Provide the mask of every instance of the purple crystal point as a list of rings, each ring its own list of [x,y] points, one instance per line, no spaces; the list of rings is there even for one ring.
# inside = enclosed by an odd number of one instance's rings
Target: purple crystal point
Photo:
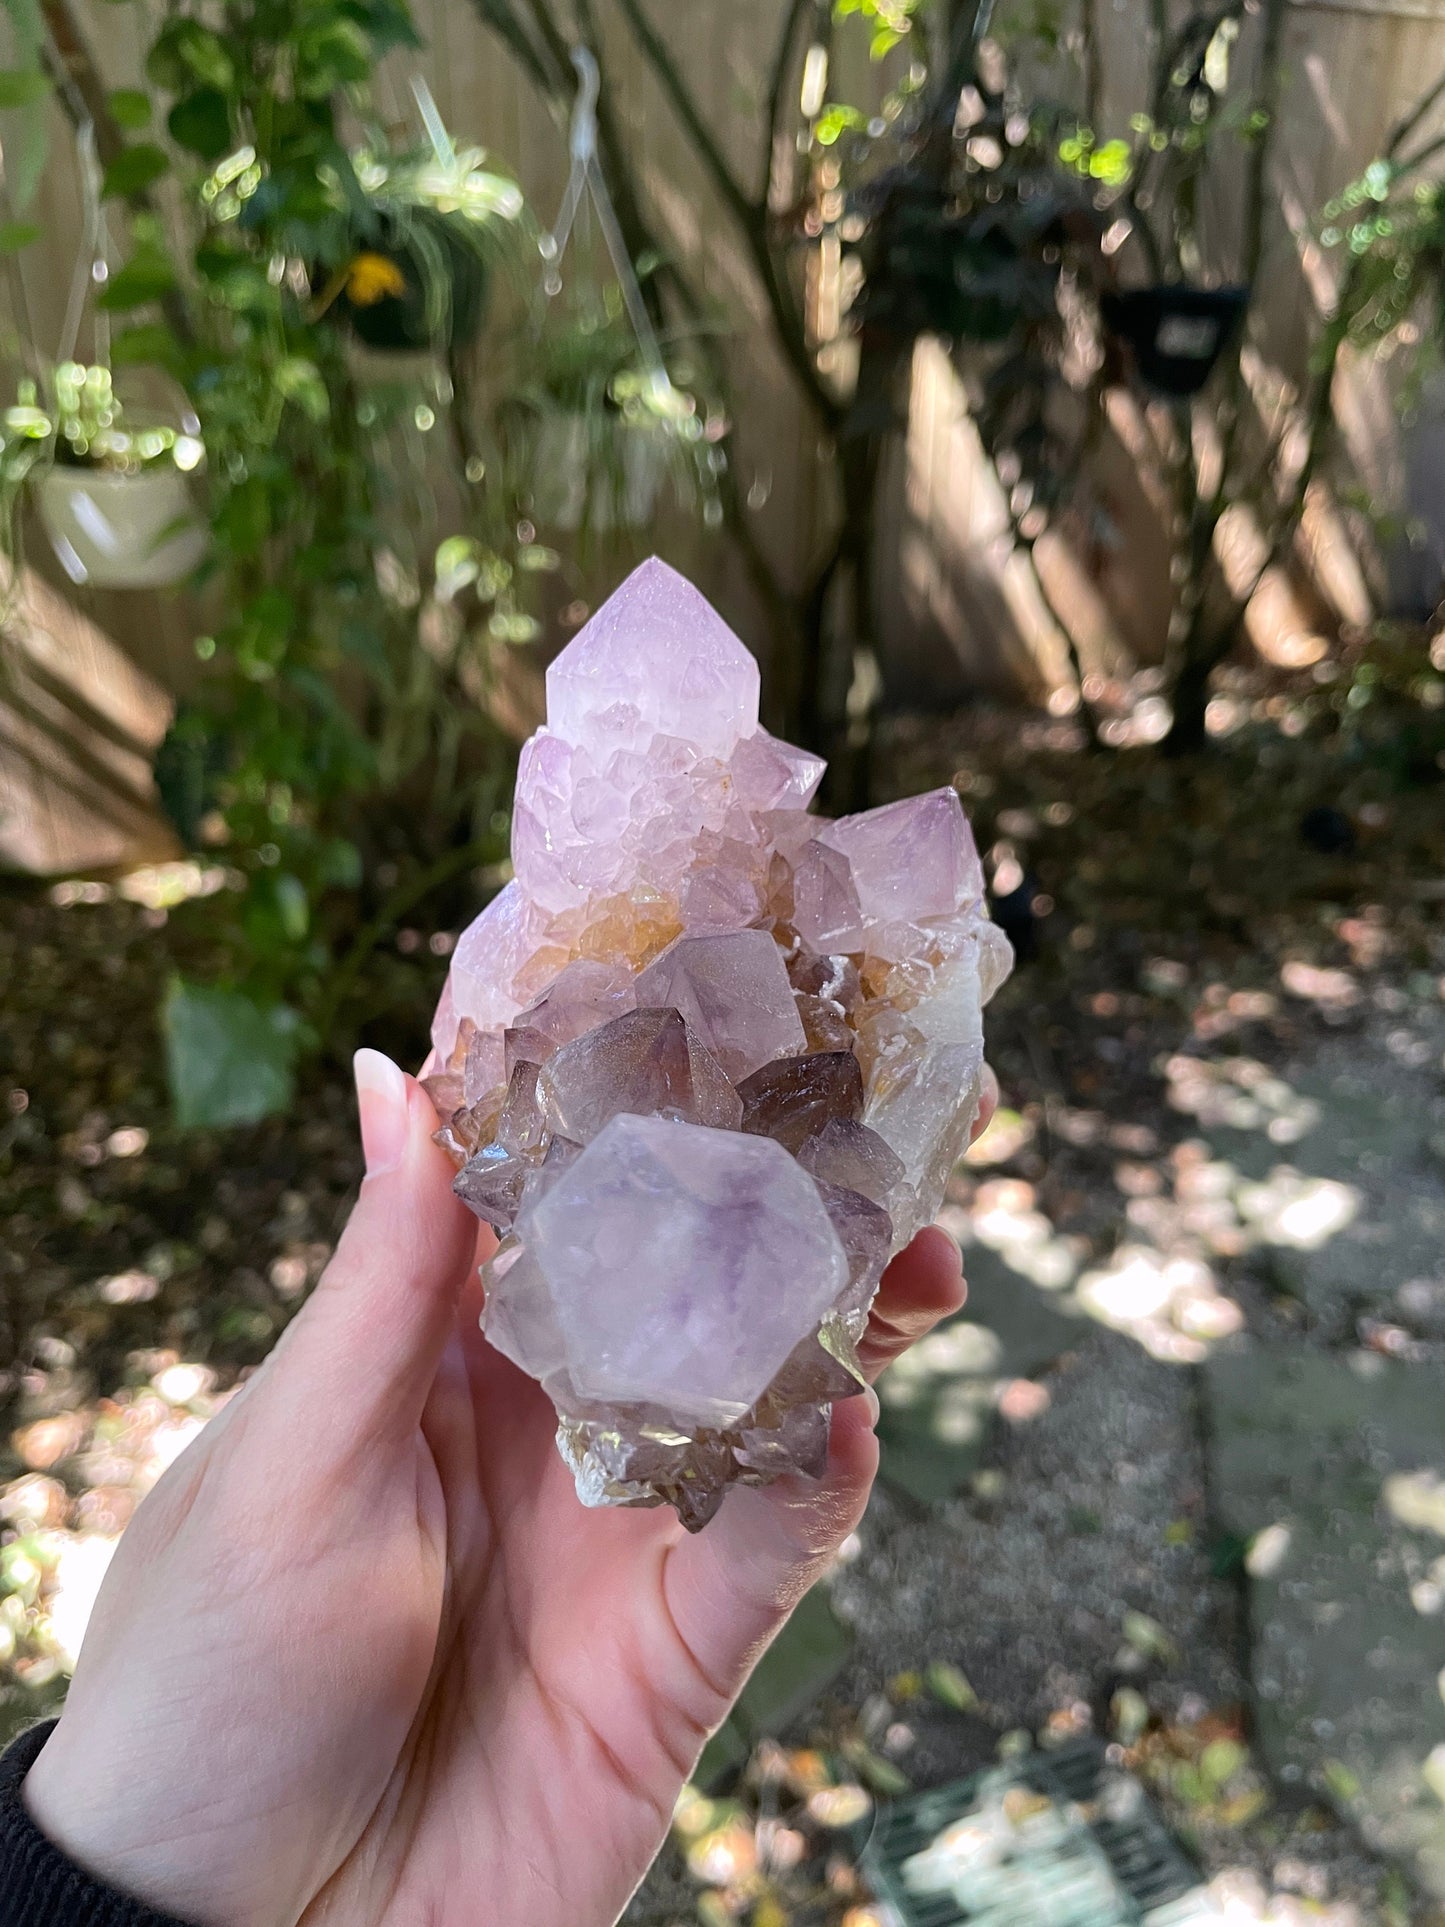
[[[469,1019],[480,1030],[498,1029],[511,1020],[528,1000],[516,987],[517,980],[534,956],[545,935],[546,921],[514,881],[506,886],[464,932],[454,952],[446,989],[433,1026],[433,1042],[439,1061],[450,1059],[461,1019]]]
[[[876,1132],[852,1118],[834,1117],[801,1146],[799,1162],[819,1181],[856,1192],[885,1209],[905,1178],[905,1168],[900,1158]]]
[[[819,839],[807,845],[794,873],[794,926],[807,945],[817,952],[843,954],[862,951],[864,943],[863,913],[848,856]]]
[[[783,809],[804,810],[816,792],[826,767],[824,760],[771,736],[767,731],[760,729],[739,741],[730,758],[730,769],[739,799],[748,810],[765,812]]]
[[[758,668],[740,641],[687,582],[655,560],[635,572],[559,656],[548,675],[549,720],[522,751],[513,821],[513,880],[461,936],[433,1026],[434,1058],[427,1081],[462,1198],[505,1237],[483,1269],[489,1341],[544,1385],[559,1413],[558,1443],[585,1504],[673,1505],[689,1529],[705,1524],[730,1486],[826,1468],[831,1403],[862,1388],[857,1349],[884,1264],[937,1209],[977,1108],[982,1070],[981,1008],[1008,970],[1009,946],[983,915],[981,870],[957,795],[946,789],[830,823],[807,812],[824,765],[758,727]]]
[[[655,557],[639,566],[560,654],[547,672],[548,727],[566,742],[604,753],[618,748],[645,752],[655,735],[674,736],[695,745],[702,755],[726,760],[740,739],[757,730],[760,674],[754,657],[695,587]]]
[[[859,1120],[864,1108],[864,1086],[858,1059],[850,1052],[828,1052],[776,1061],[754,1073],[737,1087],[743,1104],[742,1130],[772,1137],[797,1154],[809,1138],[822,1131],[834,1119]]]
[[[819,832],[820,842],[846,856],[864,918],[871,923],[919,923],[952,916],[982,901],[983,874],[957,792],[943,788],[836,821]]]
[[[531,1009],[517,1016],[517,1027],[535,1031],[548,1047],[545,1055],[637,1006],[636,987],[627,970],[584,958],[568,964],[543,996]]]
[[[675,1009],[644,1007],[615,1019],[561,1049],[549,1060],[539,1078],[539,1094],[551,1128],[574,1143],[589,1144],[618,1113],[675,1117],[725,1131],[740,1128],[743,1104],[726,1075]]]
[[[637,981],[638,1002],[675,1007],[732,1080],[738,1082],[773,1059],[802,1052],[807,1042],[782,954],[768,931],[745,929],[726,934],[682,938],[643,972]]]

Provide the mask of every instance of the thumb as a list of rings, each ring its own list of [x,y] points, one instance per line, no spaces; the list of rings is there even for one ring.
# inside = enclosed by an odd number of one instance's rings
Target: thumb
[[[335,1397],[330,1420],[373,1437],[379,1426],[410,1430],[418,1422],[448,1338],[454,1328],[457,1303],[475,1262],[476,1222],[451,1192],[452,1164],[432,1140],[437,1121],[429,1100],[417,1083],[380,1052],[358,1050],[354,1064],[366,1172],[359,1196],[330,1264],[275,1355],[278,1371],[303,1377],[314,1397]]]
[[[671,1619],[702,1678],[730,1699],[739,1691],[755,1662],[807,1590],[819,1578],[862,1517],[877,1469],[878,1447],[873,1428],[878,1408],[875,1394],[838,1402],[834,1409],[827,1471],[820,1483],[791,1477],[761,1489],[736,1488],[705,1531],[678,1540],[668,1549],[662,1581]]]

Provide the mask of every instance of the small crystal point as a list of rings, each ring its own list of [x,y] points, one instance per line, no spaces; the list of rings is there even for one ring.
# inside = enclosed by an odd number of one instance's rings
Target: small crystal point
[[[498,1030],[514,1018],[527,999],[516,989],[516,982],[544,939],[546,920],[514,881],[506,885],[463,933],[453,954],[447,985],[433,1026],[433,1042],[439,1061],[450,1060],[461,1021],[468,1020],[480,1030]]]
[[[547,671],[548,728],[566,742],[595,750],[628,749],[644,752],[657,734],[680,738],[696,746],[703,755],[727,760],[741,738],[757,730],[759,675],[756,660],[695,587],[656,557],[639,566],[586,624]]]
[[[620,1113],[654,1116],[666,1115],[722,1130],[739,1129],[743,1103],[722,1069],[674,1008],[641,1008],[615,1019],[557,1051],[540,1075],[539,1092],[550,1126],[575,1143],[588,1144]]]
[[[848,1259],[813,1182],[775,1141],[665,1119],[618,1115],[523,1220],[524,1241],[542,1273],[567,1347],[567,1371],[574,1390],[585,1399],[652,1405],[690,1421],[722,1425],[735,1421],[755,1403],[797,1342],[797,1332],[816,1325],[848,1283]]]
[[[497,1141],[481,1147],[470,1157],[453,1182],[453,1190],[479,1216],[503,1234],[511,1230],[521,1203],[526,1179],[534,1167],[527,1159],[509,1151]]]
[[[818,1180],[855,1191],[886,1209],[906,1174],[903,1162],[876,1131],[849,1117],[830,1118],[821,1131],[806,1141],[799,1152],[799,1162]]]
[[[806,848],[794,874],[794,926],[811,949],[826,953],[848,953],[861,951],[864,943],[864,918],[848,855],[817,839]]]
[[[983,900],[983,871],[956,791],[943,788],[835,821],[820,832],[819,841],[846,857],[864,919],[873,924],[914,924],[952,916]]]
[[[722,935],[683,937],[645,970],[636,982],[639,1002],[676,1008],[732,1080],[740,1081],[775,1058],[793,1055],[805,1049],[806,1038],[783,956],[769,931],[745,928]]]
[[[740,800],[748,810],[763,811],[806,808],[817,789],[826,768],[824,760],[771,736],[767,731],[760,729],[739,741],[730,758],[730,768]]]
[[[860,1119],[865,1101],[862,1074],[857,1058],[851,1052],[828,1052],[780,1060],[764,1067],[738,1085],[743,1107],[742,1130],[774,1138],[795,1154],[833,1119]]]

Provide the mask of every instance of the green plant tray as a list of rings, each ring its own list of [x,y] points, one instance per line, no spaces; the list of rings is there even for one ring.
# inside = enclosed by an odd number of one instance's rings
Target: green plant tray
[[[1157,1817],[1137,1781],[1107,1766],[1101,1747],[1083,1740],[983,1771],[963,1781],[882,1806],[862,1855],[863,1867],[879,1898],[885,1900],[901,1927],[1178,1927],[1207,1918],[1191,1898],[1199,1892],[1199,1876]]]

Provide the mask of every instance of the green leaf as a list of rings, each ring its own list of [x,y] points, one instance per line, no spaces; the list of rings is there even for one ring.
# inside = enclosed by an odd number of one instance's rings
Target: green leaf
[[[330,841],[324,849],[321,864],[322,881],[328,885],[344,889],[356,889],[360,887],[363,873],[361,853],[355,844],[345,839],[339,838]]]
[[[215,1128],[251,1123],[286,1109],[292,1099],[297,1036],[296,1015],[283,1005],[261,1005],[240,991],[189,983],[173,978],[162,1012],[169,1081],[176,1120],[182,1129]]]
[[[32,244],[42,233],[41,225],[31,222],[7,221],[0,223],[0,253],[12,253]]]
[[[1088,160],[1088,174],[1108,186],[1121,186],[1128,180],[1132,165],[1132,153],[1128,143],[1115,139],[1107,142],[1093,151]]]
[[[1168,1632],[1155,1620],[1142,1612],[1131,1610],[1124,1614],[1122,1628],[1125,1642],[1142,1657],[1173,1665],[1178,1659],[1178,1650]]]
[[[321,26],[304,32],[296,39],[294,88],[301,99],[323,100],[342,86],[363,81],[370,76],[372,61],[365,34],[355,22],[342,18],[336,18]]]
[[[97,306],[111,312],[122,312],[160,299],[176,286],[176,276],[171,264],[161,253],[148,251],[134,256],[109,279],[98,297]]]
[[[111,345],[111,362],[117,366],[153,365],[176,370],[180,357],[180,344],[170,329],[161,323],[131,325],[114,334]]]
[[[977,1694],[969,1681],[959,1668],[947,1662],[935,1662],[928,1667],[925,1676],[926,1683],[933,1696],[956,1711],[967,1712],[976,1710],[979,1704]]]
[[[1321,1765],[1321,1775],[1331,1795],[1341,1804],[1348,1804],[1358,1797],[1361,1790],[1358,1778],[1344,1763],[1334,1759],[1326,1759]]]
[[[284,933],[293,942],[302,942],[308,933],[310,925],[310,905],[304,885],[295,875],[284,874],[276,878],[274,892],[277,909]]]
[[[0,71],[0,110],[26,108],[40,105],[49,99],[51,88],[47,76],[39,70],[7,69]]]
[[[142,89],[120,88],[112,91],[109,96],[110,111],[118,126],[128,132],[138,131],[149,124],[152,112],[152,104],[149,96]]]
[[[1210,1742],[1204,1749],[1199,1761],[1199,1769],[1205,1781],[1214,1788],[1221,1789],[1249,1762],[1248,1750],[1239,1742],[1229,1738],[1220,1738]]]
[[[299,406],[309,419],[318,424],[325,422],[330,415],[330,397],[324,379],[315,363],[301,357],[285,357],[277,366],[274,378],[277,392]]]
[[[864,117],[858,109],[844,103],[829,103],[824,107],[812,126],[813,138],[824,147],[834,145],[846,132],[861,130],[866,124]]]
[[[101,189],[103,198],[118,197],[127,198],[143,193],[169,170],[170,162],[163,149],[153,143],[144,142],[131,145],[122,150],[105,170]]]
[[[157,38],[147,58],[146,69],[148,77],[167,92],[182,94],[195,82],[225,91],[234,84],[236,68],[221,36],[191,18],[181,18],[170,23]]]
[[[177,101],[168,115],[167,124],[171,136],[180,147],[208,161],[219,160],[232,145],[230,113],[226,96],[215,88],[201,88]]]

